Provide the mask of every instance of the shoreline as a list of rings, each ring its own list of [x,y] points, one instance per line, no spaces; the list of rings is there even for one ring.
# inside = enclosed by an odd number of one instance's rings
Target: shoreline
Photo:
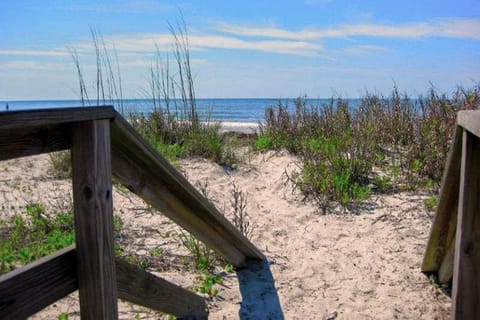
[[[216,123],[220,123],[221,127],[220,132],[221,130],[221,133],[231,132],[235,132],[252,134],[256,132],[258,132],[258,130],[260,126],[260,122],[244,122],[224,121],[214,122]]]

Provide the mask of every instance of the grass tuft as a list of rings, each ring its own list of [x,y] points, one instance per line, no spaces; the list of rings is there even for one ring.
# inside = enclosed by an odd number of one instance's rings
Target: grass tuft
[[[346,100],[332,98],[328,104],[315,106],[307,104],[306,98],[300,98],[295,101],[295,112],[289,112],[288,105],[280,103],[267,109],[265,122],[255,143],[255,150],[264,150],[285,148],[300,157],[302,163],[300,170],[289,175],[290,181],[306,195],[315,199],[323,209],[334,203],[338,203],[345,207],[368,198],[372,192],[385,193],[394,190],[415,190],[420,188],[439,189],[451,137],[455,126],[456,113],[461,110],[479,109],[479,101],[480,85],[470,89],[458,88],[451,98],[432,89],[424,96],[413,98],[406,94],[400,94],[396,87],[388,98],[366,93],[357,108],[351,108]],[[386,174],[380,177],[374,172],[374,168],[378,168]]]

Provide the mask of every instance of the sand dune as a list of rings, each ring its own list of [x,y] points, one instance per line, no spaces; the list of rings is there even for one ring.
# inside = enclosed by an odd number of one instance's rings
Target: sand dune
[[[248,278],[248,274],[229,274],[218,288],[218,295],[209,301],[210,319],[274,319],[283,317],[287,319],[442,319],[450,317],[450,298],[439,292],[419,270],[428,237],[432,218],[422,204],[426,196],[417,192],[375,196],[356,214],[345,214],[338,210],[323,216],[312,202],[306,201],[285,182],[284,172],[296,169],[296,159],[285,152],[254,155],[232,172],[204,159],[181,160],[180,167],[192,183],[208,183],[207,192],[216,205],[230,215],[229,193],[234,182],[247,197],[247,211],[254,230],[252,240],[268,257],[268,268],[272,274],[279,305],[270,316],[255,309],[248,313],[238,282]],[[147,256],[151,248],[163,248],[163,255],[150,259],[149,270],[185,287],[191,287],[195,280],[195,273],[182,266],[182,257],[187,254],[175,234],[181,230],[160,214],[151,210],[141,201],[119,188],[114,194],[115,211],[124,221],[123,241],[138,254]],[[29,201],[43,202],[48,206],[55,206],[54,200],[62,202],[68,197],[69,181],[48,177],[48,155],[0,162],[2,202],[19,210]],[[54,319],[61,312],[70,312],[70,319],[79,318],[77,301],[74,295],[56,303],[33,317],[35,319]],[[133,319],[138,311],[143,319],[159,319],[160,315],[123,302],[120,306],[120,319]],[[12,213],[3,211],[0,218]]]

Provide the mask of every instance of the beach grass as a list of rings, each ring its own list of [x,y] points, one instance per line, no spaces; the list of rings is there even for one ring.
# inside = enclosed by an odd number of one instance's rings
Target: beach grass
[[[290,112],[287,104],[282,102],[266,109],[264,122],[260,126],[257,137],[251,148],[258,151],[286,148],[301,159],[300,169],[287,176],[294,188],[299,188],[307,197],[311,197],[324,209],[332,204],[339,203],[345,208],[350,207],[369,198],[372,193],[420,189],[438,190],[440,183],[457,112],[466,109],[478,109],[480,85],[469,88],[458,87],[452,95],[441,94],[432,88],[424,95],[413,97],[394,88],[388,97],[366,92],[358,106],[352,107],[347,99],[331,98],[329,103],[321,105],[309,105],[306,98],[295,99],[295,111]],[[185,22],[181,18],[171,30],[174,41],[172,59],[158,50],[150,71],[149,81],[153,111],[147,115],[132,113],[128,116],[131,123],[156,149],[172,162],[185,157],[198,156],[232,167],[239,161],[230,143],[233,139],[226,139],[220,124],[209,121],[200,121],[198,116],[193,75],[190,60],[189,41]],[[121,99],[121,80],[119,67],[115,76],[103,38],[98,33],[92,32],[97,61],[97,104],[108,99]],[[72,52],[79,79],[82,101],[88,98],[77,54]]]
[[[328,105],[307,105],[306,99],[300,98],[295,101],[295,112],[289,114],[287,105],[280,103],[267,109],[265,113],[265,120],[255,144],[257,150],[277,149],[285,148],[301,158],[301,168],[288,177],[294,187],[299,188],[305,195],[314,199],[323,209],[334,203],[339,203],[346,208],[366,199],[373,192],[385,192],[423,189],[438,190],[441,181],[452,134],[456,124],[456,113],[461,110],[478,109],[480,104],[480,85],[472,88],[458,88],[451,97],[431,89],[426,94],[413,98],[406,93],[402,94],[395,87],[389,97],[366,93],[357,108],[350,108],[347,100],[332,98]]]

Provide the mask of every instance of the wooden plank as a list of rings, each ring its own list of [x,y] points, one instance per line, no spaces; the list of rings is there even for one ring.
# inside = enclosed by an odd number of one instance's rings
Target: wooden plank
[[[422,265],[422,272],[438,272],[440,268],[449,247],[454,241],[455,236],[460,178],[461,155],[462,139],[462,129],[457,126],[451,144],[449,152],[441,186],[439,202],[431,230],[429,240]]]
[[[76,260],[77,254],[74,245],[66,248],[7,274],[0,276],[0,319],[22,319],[30,316],[78,289]],[[206,318],[205,309],[206,305],[203,298],[191,292],[121,260],[117,257],[116,264],[118,294],[119,298],[134,303],[159,311],[171,314],[179,318],[190,319],[188,318],[201,319]]]
[[[463,144],[460,191],[454,266],[452,301],[452,314],[455,319],[480,319],[480,195],[480,139],[468,131],[464,131],[463,136]]]
[[[158,209],[164,214],[223,256],[236,267],[240,267],[246,264],[247,260],[254,259],[260,260],[264,259],[263,254],[246,238],[213,206],[172,166],[137,133],[120,115],[116,114],[115,119],[112,123],[111,131],[112,139],[112,171],[115,178],[133,192]]]
[[[159,310],[183,319],[207,319],[206,306],[204,299],[196,294],[171,283],[124,261],[117,259],[116,264],[118,287],[118,294],[120,298],[136,304],[141,305],[154,310]]]
[[[76,276],[75,255],[73,247],[69,247],[34,262],[4,275],[0,275],[0,319],[24,319],[32,315],[58,300],[64,297],[78,288]]]
[[[118,319],[113,228],[113,215],[112,192],[109,120],[96,120],[76,123],[73,128],[72,151],[72,174],[75,226],[75,233],[76,239],[80,306],[82,319]]]
[[[469,110],[467,111],[462,111],[458,112],[458,116],[457,120],[458,124],[467,130],[471,133],[478,137],[480,137],[480,110]]]
[[[30,127],[38,127],[55,124],[76,122],[83,121],[103,119],[113,119],[115,112],[113,106],[97,106],[93,107],[84,107],[62,108],[35,110],[12,111],[6,112],[0,112],[0,130],[6,129]]]
[[[71,124],[66,124],[41,126],[0,130],[0,161],[21,157],[69,149],[71,144]]]

